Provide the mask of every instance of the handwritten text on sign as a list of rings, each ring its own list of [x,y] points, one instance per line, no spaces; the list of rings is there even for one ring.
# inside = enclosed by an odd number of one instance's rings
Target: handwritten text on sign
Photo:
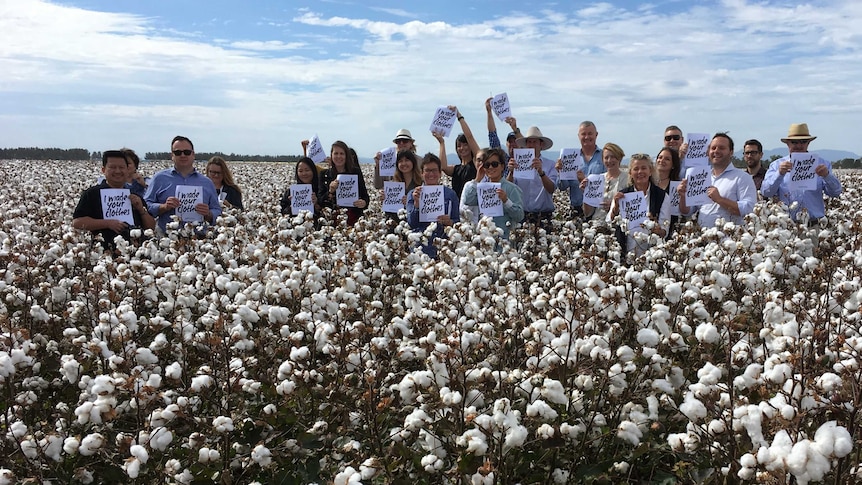
[[[404,207],[403,201],[405,194],[405,182],[389,181],[385,181],[384,184],[383,191],[384,197],[382,205],[383,212],[396,213]]]
[[[380,151],[379,170],[379,175],[390,177],[395,175],[396,165],[396,158],[397,152],[395,147],[390,147]]]
[[[313,160],[316,165],[322,162],[326,159],[326,154],[324,150],[320,140],[316,133],[311,139],[309,143],[308,150],[308,157]]]
[[[515,148],[513,152],[515,163],[515,169],[513,174],[514,178],[525,179],[534,179],[536,176],[536,172],[533,168],[532,165],[535,158],[535,150],[531,148]]]
[[[587,176],[587,183],[583,195],[583,203],[595,207],[600,207],[604,199],[604,194],[606,186],[606,179],[604,174],[591,174]]]
[[[503,203],[496,191],[501,188],[501,183],[487,182],[482,182],[477,184],[477,196],[479,204],[479,213],[484,216],[495,217],[503,215]]]
[[[708,153],[710,138],[708,134],[704,133],[688,133],[688,149],[685,158],[685,167],[702,166],[706,166],[709,164],[708,159]]]
[[[103,219],[118,220],[125,222],[131,226],[135,225],[133,215],[129,189],[115,189],[105,188],[100,190]]]
[[[345,207],[354,207],[354,203],[359,199],[359,188],[358,175],[352,174],[339,174],[337,176],[338,184],[336,192],[336,202],[338,206]]]
[[[183,222],[188,222],[203,221],[203,216],[195,211],[195,205],[203,203],[203,190],[201,186],[176,185],[176,197],[179,199],[180,203],[175,212]]]
[[[448,137],[455,122],[456,118],[456,110],[451,110],[446,106],[440,106],[436,111],[430,127],[430,132],[435,132],[442,133],[444,137]]]
[[[573,148],[562,148],[560,154],[560,160],[563,168],[559,171],[559,180],[569,180],[571,181],[578,180],[577,173],[578,171],[582,170],[582,158],[579,149]]]
[[[629,231],[639,227],[648,218],[648,201],[644,194],[640,191],[636,191],[631,193],[626,193],[621,202],[622,203],[620,213],[623,219],[628,220],[628,227]]]
[[[785,176],[785,180],[789,191],[800,191],[815,190],[817,187],[817,176],[815,171],[820,162],[819,158],[816,154],[810,153],[791,153],[792,168]]]
[[[677,189],[680,183],[679,181],[669,181],[669,192],[668,196],[671,197],[670,202],[670,215],[674,215],[677,216],[681,215],[679,206],[680,200],[680,196]]]
[[[492,106],[493,110],[496,115],[500,120],[505,122],[507,118],[512,116],[511,109],[508,97],[506,93],[504,92],[493,97],[491,101]]]
[[[419,218],[420,222],[435,222],[438,218],[446,213],[445,208],[444,187],[441,185],[424,185],[421,190],[419,207],[420,213]]]
[[[710,203],[711,200],[706,192],[711,185],[711,178],[708,167],[692,167],[687,169],[686,176],[687,183],[686,192],[686,205],[689,207],[705,205]]]
[[[313,193],[313,189],[311,184],[295,184],[290,187],[291,195],[291,204],[292,214],[296,215],[303,211],[314,212]]]

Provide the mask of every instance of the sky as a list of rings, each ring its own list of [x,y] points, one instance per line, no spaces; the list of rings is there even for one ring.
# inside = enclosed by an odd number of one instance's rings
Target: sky
[[[300,141],[317,134],[325,146],[343,139],[365,159],[389,145],[400,127],[411,130],[421,153],[439,149],[429,130],[436,108],[456,104],[482,147],[488,144],[484,102],[489,96],[506,92],[519,127],[537,126],[555,142],[553,150],[578,146],[577,125],[587,119],[597,124],[599,145],[614,141],[628,153],[657,151],[666,125],[677,124],[687,133],[728,132],[740,149],[745,139],[758,138],[766,149],[779,147],[791,123],[806,122],[818,140],[810,146],[862,153],[862,28],[862,3],[858,0],[814,0],[804,3],[770,0],[639,1],[615,0],[606,2],[478,0],[474,1],[386,2],[375,0],[257,0],[246,2],[219,0],[0,0],[0,147],[36,146],[104,150],[127,146],[141,153],[167,150],[174,135],[190,136],[198,152],[282,155],[301,154]],[[447,151],[454,152],[454,133],[447,141]],[[509,127],[496,119],[501,136]]]

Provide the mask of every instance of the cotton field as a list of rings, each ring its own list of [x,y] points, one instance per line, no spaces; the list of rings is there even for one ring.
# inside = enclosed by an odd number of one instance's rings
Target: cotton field
[[[99,175],[92,163],[0,161],[0,439],[0,484],[13,483],[308,483],[363,484],[666,483],[861,483],[862,334],[860,328],[862,249],[861,173],[841,173],[845,193],[827,203],[827,224],[809,229],[792,222],[781,205],[762,202],[743,227],[681,228],[675,239],[628,263],[609,232],[557,220],[553,235],[517,229],[503,245],[493,223],[457,224],[439,244],[439,261],[431,261],[416,246],[424,237],[381,217],[375,190],[370,209],[354,229],[279,214],[279,200],[293,174],[292,164],[232,164],[247,211],[228,210],[206,239],[183,235],[121,243],[116,257],[91,249],[90,234],[72,229],[71,215],[81,193]]]

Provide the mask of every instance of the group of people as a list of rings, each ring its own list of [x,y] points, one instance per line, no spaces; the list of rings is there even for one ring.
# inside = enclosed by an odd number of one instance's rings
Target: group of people
[[[541,156],[554,145],[535,125],[522,132],[513,116],[504,120],[510,127],[504,150],[499,139],[489,99],[486,103],[489,146],[481,149],[463,115],[452,105],[462,132],[455,140],[458,163],[448,162],[445,141],[441,133],[432,133],[439,143],[439,154],[417,155],[415,141],[408,129],[400,129],[393,140],[396,151],[395,176],[380,176],[381,153],[376,153],[373,186],[381,190],[388,179],[404,183],[402,204],[408,224],[416,231],[425,231],[431,223],[419,219],[419,208],[423,187],[441,185],[443,173],[449,177],[452,186],[444,188],[445,213],[437,218],[437,224],[423,249],[432,256],[436,253],[432,240],[445,236],[444,228],[464,220],[476,222],[481,216],[478,188],[484,182],[493,182],[503,212],[492,217],[507,239],[512,228],[528,223],[551,232],[556,211],[553,195],[557,189],[568,193],[569,208],[564,217],[601,225],[616,231],[623,250],[639,254],[657,240],[671,236],[680,217],[694,217],[702,227],[714,226],[720,219],[739,224],[761,198],[776,198],[789,205],[792,219],[809,224],[818,223],[825,215],[824,196],[837,197],[843,190],[828,161],[819,159],[816,165],[816,189],[802,191],[790,189],[786,175],[793,168],[792,153],[805,152],[814,138],[805,123],[791,124],[787,137],[781,139],[791,154],[764,167],[761,162],[763,150],[759,140],[746,140],[743,149],[746,171],[733,166],[734,141],[726,133],[716,133],[708,143],[709,175],[707,194],[710,202],[697,207],[687,205],[684,166],[688,147],[680,127],[668,126],[655,159],[644,153],[631,154],[627,172],[620,169],[625,153],[619,145],[609,142],[599,149],[597,126],[588,120],[577,126],[582,164],[575,180],[559,180],[563,162]],[[147,182],[137,172],[138,157],[129,149],[106,151],[101,164],[105,180],[84,192],[73,216],[73,227],[100,233],[109,247],[117,234],[128,238],[132,227],[151,228],[164,233],[180,205],[178,186],[201,188],[192,208],[196,219],[213,223],[225,207],[243,208],[242,193],[224,159],[215,157],[208,161],[204,175],[194,169],[194,144],[185,136],[175,136],[170,145],[174,167],[158,172]],[[306,156],[308,140],[302,142],[304,154],[296,164],[292,183],[311,186],[314,217],[318,219],[327,214],[345,213],[347,226],[355,225],[371,202],[356,152],[341,140],[333,143],[324,166],[319,166]],[[621,201],[632,192],[641,192],[648,203],[648,222],[629,228],[619,218]],[[126,222],[106,217],[101,189],[126,189],[134,216]],[[347,207],[338,207],[339,175],[357,175],[359,197]],[[533,149],[532,178],[516,177],[515,148]],[[594,205],[584,202],[584,191],[591,176],[604,176],[604,193],[601,202]],[[290,187],[281,198],[281,213],[292,213]],[[399,219],[398,213],[390,213],[387,217]]]

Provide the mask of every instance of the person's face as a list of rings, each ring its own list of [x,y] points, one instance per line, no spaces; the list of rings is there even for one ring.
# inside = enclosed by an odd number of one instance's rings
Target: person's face
[[[684,142],[684,138],[681,131],[677,130],[667,130],[664,135],[664,146],[678,149]]]
[[[642,188],[649,185],[649,180],[651,176],[651,170],[650,163],[644,159],[637,159],[630,162],[630,175],[634,184],[635,185]]]
[[[609,150],[603,150],[603,163],[608,170],[617,169],[619,168],[621,161],[616,155]]]
[[[405,181],[406,180],[412,179],[413,163],[410,159],[406,157],[401,157],[397,162],[397,167],[404,177]]]
[[[101,169],[109,186],[116,188],[122,188],[126,182],[129,170],[128,164],[124,158],[116,157],[112,157],[107,160],[106,165]]]
[[[659,173],[665,174],[669,174],[673,167],[673,160],[671,154],[667,150],[663,150],[656,156],[656,167]]]
[[[333,166],[339,171],[343,171],[346,164],[347,155],[341,147],[336,146],[331,148],[331,158]]]
[[[713,166],[721,169],[725,168],[729,165],[732,155],[729,142],[726,138],[720,137],[716,137],[712,139],[709,148],[709,158]]]
[[[753,168],[757,166],[760,162],[762,158],[762,153],[756,145],[745,145],[743,155],[746,163],[748,167]]]
[[[512,137],[507,139],[507,146],[508,152],[510,156],[513,156],[513,149],[518,148],[517,143],[517,139],[516,137]]]
[[[578,132],[578,137],[582,147],[594,147],[596,143],[598,133],[595,126],[580,126]]]
[[[313,172],[311,168],[306,163],[302,163],[297,166],[296,174],[299,181],[304,184],[311,184],[313,181]]]
[[[222,186],[223,181],[223,176],[222,167],[215,163],[209,163],[206,168],[206,175],[213,183],[217,188]]]
[[[485,172],[491,181],[496,182],[502,178],[503,169],[504,171],[503,163],[497,154],[493,154],[489,156],[483,153],[481,155]]]
[[[434,163],[428,163],[423,166],[422,172],[423,178],[425,185],[440,185],[441,171],[440,166]]]
[[[471,152],[469,144],[460,142],[456,142],[456,152],[460,159],[471,158]]]
[[[189,142],[184,140],[177,140],[171,145],[172,153],[172,161],[174,162],[175,168],[182,168],[187,169],[192,167],[194,163],[194,150]]]
[[[541,151],[542,147],[542,140],[539,138],[527,138],[525,141],[525,147],[534,149],[536,156],[540,156]]]
[[[398,151],[405,150],[412,150],[413,148],[413,141],[409,139],[398,139],[394,141]]]
[[[806,153],[808,150],[808,146],[811,140],[789,140],[785,142],[788,147],[790,153]]]

